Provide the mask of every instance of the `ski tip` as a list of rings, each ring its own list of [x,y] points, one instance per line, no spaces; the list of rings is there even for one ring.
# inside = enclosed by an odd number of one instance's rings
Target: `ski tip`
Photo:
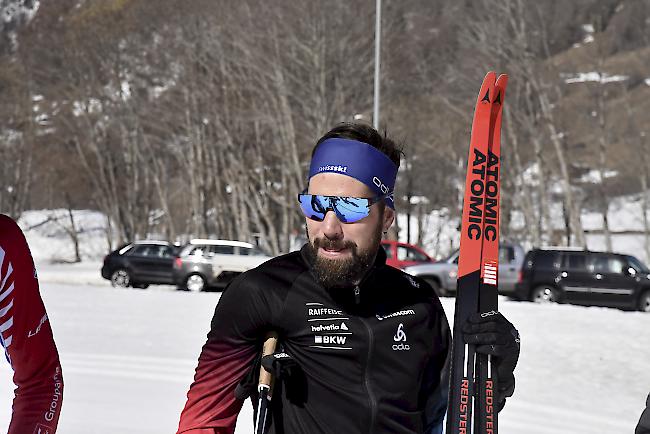
[[[483,81],[489,83],[489,84],[493,84],[496,80],[497,76],[495,71],[488,71],[485,76]]]
[[[493,71],[489,71],[485,76],[479,94],[480,102],[484,102],[491,103],[491,96],[495,93],[493,92],[496,81],[496,73]]]
[[[496,92],[496,96],[493,102],[495,104],[502,104],[501,90],[498,88],[494,91]]]
[[[508,74],[501,74],[497,79],[495,85],[495,98],[493,102],[500,105],[502,104],[506,88],[508,81]]]
[[[504,89],[507,85],[509,77],[507,74],[500,74],[496,80],[496,86],[500,87]]]
[[[481,100],[481,102],[490,102],[490,90],[489,88],[485,90],[485,94]]]

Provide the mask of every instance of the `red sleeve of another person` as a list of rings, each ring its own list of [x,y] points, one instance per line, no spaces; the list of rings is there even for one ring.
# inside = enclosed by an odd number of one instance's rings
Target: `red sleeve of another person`
[[[63,384],[61,368],[49,321],[39,291],[39,287],[33,260],[25,239],[20,229],[14,221],[8,217],[0,214],[0,339],[6,356],[14,371],[13,381],[16,385],[12,417],[7,434],[55,434],[62,402]]]

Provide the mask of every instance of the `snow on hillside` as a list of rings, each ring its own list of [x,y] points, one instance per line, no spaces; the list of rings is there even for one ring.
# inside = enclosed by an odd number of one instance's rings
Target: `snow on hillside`
[[[609,219],[610,231],[626,233],[612,233],[613,251],[636,256],[646,263],[650,263],[650,258],[646,258],[644,245],[642,201],[638,194],[614,198],[610,205]],[[429,253],[439,259],[446,257],[452,250],[458,248],[460,238],[458,230],[459,224],[458,216],[452,215],[446,210],[434,210],[425,220],[426,230],[422,246]],[[602,231],[602,214],[595,212],[582,212],[581,221],[585,231]],[[594,251],[602,251],[606,250],[604,235],[597,233],[588,233],[586,234],[587,248]],[[561,204],[555,203],[550,208],[551,217],[554,227],[558,229],[565,227]],[[525,223],[521,212],[513,212],[510,228],[521,232],[525,231]],[[400,229],[399,240],[403,242],[407,242],[406,227],[407,218],[405,214],[398,213],[397,221]],[[417,238],[418,223],[416,217],[411,216],[411,242],[414,243]],[[524,244],[526,248],[532,247]]]
[[[620,75],[612,75],[595,71],[589,72],[582,72],[574,74],[562,73],[560,75],[564,80],[568,84],[591,82],[608,83],[624,81],[628,79],[628,76]]]
[[[5,0],[0,2],[0,22],[9,23],[19,20],[22,20],[28,22],[34,17],[40,6],[40,0],[25,1]]]
[[[55,210],[37,210],[24,212],[18,223],[24,231],[35,260],[40,263],[61,262],[74,260],[73,244],[65,229],[70,227],[68,211],[64,209]],[[642,202],[638,194],[612,199],[609,216],[610,230],[616,232],[627,232],[612,235],[613,250],[620,253],[633,254],[646,263],[650,263],[650,258],[646,258],[644,244],[645,240],[642,234],[629,232],[643,232]],[[422,219],[426,228],[422,246],[430,254],[438,259],[444,258],[459,246],[459,217],[446,208],[433,211]],[[80,252],[83,261],[99,262],[109,250],[106,232],[106,217],[98,211],[74,210],[75,223],[80,233]],[[585,231],[599,231],[602,227],[602,217],[598,212],[583,212],[581,219]],[[605,250],[604,236],[596,233],[586,233],[587,247],[592,250]],[[557,228],[563,228],[562,204],[552,204],[551,211],[553,225]],[[400,230],[398,238],[404,243],[407,239],[407,216],[403,213],[398,213],[397,220]],[[515,230],[523,231],[525,227],[521,212],[514,212],[510,226]],[[411,215],[411,243],[417,242],[418,221],[416,217]],[[115,249],[115,240],[111,243]],[[81,270],[85,266],[77,265]],[[524,245],[526,249],[532,246]]]
[[[460,235],[458,229],[460,220],[458,216],[452,216],[447,209],[433,211],[423,219],[423,224],[426,228],[422,243],[421,244],[425,251],[436,259],[441,259],[448,256],[451,252],[459,246]],[[400,242],[407,242],[407,215],[398,212],[397,217],[397,223],[400,230],[398,238]],[[417,245],[418,221],[416,216],[411,216],[411,231],[410,242]]]
[[[67,209],[55,209],[53,210],[45,210],[25,211],[17,222],[23,230],[35,260],[39,262],[59,262],[72,261],[74,257],[73,242],[65,230],[71,228]],[[85,210],[74,210],[73,214],[76,228],[79,233],[80,254],[83,260],[100,260],[108,251],[108,243],[106,233],[106,218],[101,212]]]

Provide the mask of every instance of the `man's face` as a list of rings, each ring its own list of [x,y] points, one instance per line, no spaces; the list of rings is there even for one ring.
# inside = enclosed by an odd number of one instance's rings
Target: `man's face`
[[[314,270],[320,283],[327,287],[348,286],[358,283],[373,262],[380,243],[382,232],[388,230],[394,219],[394,210],[377,204],[372,205],[368,216],[354,223],[341,223],[334,212],[327,212],[323,221],[306,219],[307,234],[310,245],[310,253],[314,262]],[[345,175],[334,173],[322,173],[310,178],[308,193],[321,195],[371,198],[375,196],[374,192],[362,182]]]

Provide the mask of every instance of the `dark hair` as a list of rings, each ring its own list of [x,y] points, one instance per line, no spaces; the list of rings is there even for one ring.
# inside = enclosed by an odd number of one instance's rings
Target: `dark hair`
[[[319,139],[312,152],[312,158],[319,144],[327,139],[334,138],[342,138],[354,140],[362,142],[372,146],[376,148],[386,155],[399,167],[400,165],[400,157],[404,155],[402,150],[402,146],[396,143],[395,141],[388,137],[385,129],[382,135],[374,128],[368,124],[354,123],[349,123],[345,122],[333,128]]]

